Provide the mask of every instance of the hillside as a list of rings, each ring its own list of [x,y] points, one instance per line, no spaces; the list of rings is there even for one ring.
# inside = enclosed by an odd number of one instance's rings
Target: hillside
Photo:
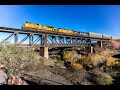
[[[4,76],[6,72],[8,79],[9,80],[5,83],[8,85],[105,85],[120,84],[119,81],[120,71],[120,44],[116,41],[112,41],[112,42],[106,45],[105,48],[101,49],[97,47],[93,48],[95,49],[95,53],[93,54],[83,54],[82,48],[77,48],[65,49],[61,51],[57,52],[60,54],[52,54],[55,51],[52,51],[51,56],[50,54],[49,60],[40,56],[37,52],[32,52],[34,51],[29,52],[22,48],[17,48],[13,45],[7,45],[2,47],[4,48],[1,48],[0,55],[1,71],[3,70]],[[7,78],[3,78],[3,75],[0,75],[1,81]]]

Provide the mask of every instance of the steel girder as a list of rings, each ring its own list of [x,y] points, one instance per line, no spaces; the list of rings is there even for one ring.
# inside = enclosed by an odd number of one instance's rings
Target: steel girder
[[[14,31],[13,33],[4,40],[3,39],[2,43],[4,42],[14,35],[14,43],[19,46],[20,45],[27,39],[29,39],[29,43],[28,46],[36,46],[41,47],[41,46],[56,47],[63,47],[76,46],[87,45],[91,45],[91,39],[84,38],[71,36],[64,36],[60,35],[62,36],[58,35],[46,34],[40,34],[42,33],[37,34],[33,32],[34,33],[30,32],[32,33],[27,33],[27,36],[20,41],[18,43],[18,34],[20,34],[20,32],[18,31]],[[37,39],[34,40],[33,37],[34,39],[34,35],[38,35]],[[38,45],[37,42],[40,42]]]

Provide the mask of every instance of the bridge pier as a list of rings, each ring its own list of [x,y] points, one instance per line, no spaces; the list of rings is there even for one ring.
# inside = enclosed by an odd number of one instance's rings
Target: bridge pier
[[[85,49],[87,53],[93,53],[93,47],[91,46],[86,46]]]
[[[102,49],[103,43],[102,45],[102,41],[97,41],[97,43]]]
[[[48,55],[49,57],[48,52],[48,47],[40,47],[40,56],[44,57],[48,59]]]

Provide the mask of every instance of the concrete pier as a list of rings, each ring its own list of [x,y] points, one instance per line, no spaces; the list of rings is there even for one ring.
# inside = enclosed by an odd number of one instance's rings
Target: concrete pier
[[[48,59],[48,55],[49,57],[48,52],[48,47],[40,47],[40,56],[44,57]]]
[[[91,46],[86,46],[85,49],[87,53],[93,53],[93,47]]]
[[[103,47],[102,42],[103,41],[97,41],[97,44],[102,48]]]

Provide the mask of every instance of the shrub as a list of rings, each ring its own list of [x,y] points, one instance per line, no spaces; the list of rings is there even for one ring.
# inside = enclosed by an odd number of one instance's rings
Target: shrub
[[[113,66],[119,64],[118,59],[119,58],[114,58],[110,56],[107,56],[105,57],[106,61],[106,65],[109,66]]]
[[[57,67],[61,68],[65,67],[64,62],[64,61],[59,60],[55,65],[55,67]]]
[[[120,42],[120,39],[116,39],[117,42]]]
[[[22,64],[26,65],[30,63],[32,61],[36,60],[40,60],[40,56],[39,56],[35,53],[32,51],[28,51],[25,49],[21,47],[16,47],[15,45],[9,44],[5,44],[0,46],[2,46],[2,47],[0,51],[0,63],[4,65],[5,65],[5,66],[7,69],[7,74],[14,74],[18,71],[20,70],[21,65],[24,65]]]
[[[67,62],[75,63],[74,62],[73,60],[74,58],[72,54],[72,51],[64,51],[63,54],[63,59]]]
[[[81,70],[83,68],[81,64],[75,63],[71,65],[73,69],[77,70]]]
[[[113,78],[110,76],[108,74],[96,71],[97,72],[93,72],[90,80],[94,82],[95,84],[100,85],[108,85],[112,84]]]
[[[64,58],[65,62],[69,62],[73,64],[73,63],[77,63],[82,57],[82,55],[79,55],[76,51],[72,50],[73,51],[64,51],[63,54],[63,60]]]
[[[66,79],[75,85],[85,85],[86,81],[87,81],[87,77],[88,75],[85,70],[82,69],[82,70],[68,73],[66,75]]]
[[[80,61],[80,63],[84,65],[85,66],[91,67],[96,66],[101,63],[104,63],[105,61],[104,57],[97,54],[92,55],[94,54],[87,54],[89,55],[85,57],[85,55]]]
[[[56,58],[57,60],[61,60],[61,56],[60,55],[56,55]]]
[[[94,66],[104,65],[102,64],[109,66],[109,67],[119,64],[118,59],[116,58],[114,58],[110,56],[103,56],[96,54],[88,54],[88,56],[84,57],[82,57],[82,58],[79,63],[80,63],[85,66],[89,68],[96,67]]]

